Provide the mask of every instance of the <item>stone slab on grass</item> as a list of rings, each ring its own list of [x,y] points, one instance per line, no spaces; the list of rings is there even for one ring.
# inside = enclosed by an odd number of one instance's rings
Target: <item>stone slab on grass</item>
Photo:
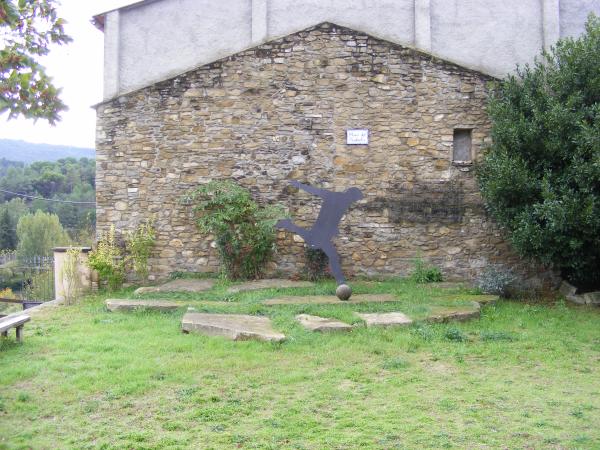
[[[207,313],[187,312],[182,319],[182,331],[186,333],[194,332],[211,336],[221,336],[235,341],[256,339],[255,340],[280,342],[285,339],[286,336],[274,330],[271,325],[271,320],[267,317],[247,315],[227,314],[211,314]]]
[[[429,322],[434,322],[436,323],[452,321],[465,321],[480,317],[480,306],[478,302],[473,302],[472,306],[453,307],[435,306],[430,307],[430,311],[425,320]]]
[[[322,304],[336,304],[340,305],[349,304],[374,303],[394,302],[399,300],[394,295],[390,294],[359,294],[357,295],[353,295],[348,301],[343,301],[334,296],[323,295],[305,296],[288,296],[265,300],[263,304],[267,306],[282,305]]]
[[[215,283],[215,280],[209,279],[175,279],[177,280],[170,281],[164,284],[158,286],[140,287],[133,294],[138,295],[152,293],[177,292],[203,292],[212,289]]]
[[[170,301],[139,300],[121,299],[107,299],[105,302],[107,309],[112,312],[119,311],[132,311],[142,309],[148,309],[158,311],[173,311],[185,306],[184,304],[176,302]]]
[[[351,331],[353,327],[346,323],[333,319],[305,314],[296,315],[296,320],[306,329],[310,331],[317,332],[347,331]]]
[[[412,324],[413,322],[409,317],[404,314],[400,312],[390,312],[386,313],[354,313],[359,317],[366,323],[367,327],[378,326],[404,326]]]
[[[451,294],[453,295],[448,295],[432,297],[432,300],[443,301],[472,301],[477,303],[482,306],[494,303],[500,299],[498,295],[483,294],[479,295],[470,294],[458,295]]]
[[[227,291],[229,293],[235,293],[266,289],[300,288],[315,287],[314,283],[307,281],[296,281],[284,279],[264,279],[262,280],[254,280],[230,287]]]

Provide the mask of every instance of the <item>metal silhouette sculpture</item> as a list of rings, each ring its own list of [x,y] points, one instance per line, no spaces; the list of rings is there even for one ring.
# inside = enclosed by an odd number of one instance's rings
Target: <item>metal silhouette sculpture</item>
[[[332,240],[339,232],[338,226],[342,218],[349,208],[351,204],[363,198],[362,192],[357,188],[350,188],[343,192],[334,192],[317,188],[294,181],[290,181],[291,185],[319,197],[323,200],[317,219],[309,230],[296,225],[289,219],[284,219],[277,222],[275,227],[295,233],[301,236],[309,247],[316,249],[320,249],[327,255],[331,271],[339,286],[336,293],[340,299],[349,299],[352,290],[345,283],[345,278],[341,270],[340,257]]]

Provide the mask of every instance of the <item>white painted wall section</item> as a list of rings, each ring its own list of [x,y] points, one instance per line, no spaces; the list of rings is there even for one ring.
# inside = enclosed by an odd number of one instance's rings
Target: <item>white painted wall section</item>
[[[105,20],[104,36],[104,98],[110,98],[116,96],[121,90],[119,77],[120,63],[120,13],[118,10],[108,13]]]
[[[268,31],[270,36],[284,36],[323,22],[331,22],[365,32],[395,42],[411,45],[414,41],[414,0],[269,0],[268,23]]]
[[[119,75],[121,92],[128,92],[169,77],[174,76],[201,65],[235,53],[250,45],[252,30],[251,20],[252,14],[252,0],[235,0],[219,1],[197,0],[165,0],[153,2],[133,9],[125,9],[121,12],[120,29],[121,54]]]
[[[543,45],[544,49],[548,51],[556,42],[560,37],[560,8],[559,6],[560,0],[543,0]]]
[[[540,1],[507,0],[499,1],[464,0],[431,0],[432,53],[468,67],[498,76],[503,76],[514,70],[516,64],[530,62],[543,46],[542,31],[542,6]]]
[[[268,0],[252,0],[252,43],[257,44],[265,41],[268,37]]]
[[[584,25],[590,12],[594,12],[598,16],[600,16],[600,0],[560,0],[559,13],[560,19],[560,36],[563,37],[570,36],[575,37],[580,35],[585,29]]]
[[[431,52],[431,0],[415,0],[414,16],[415,24],[414,26],[415,32],[414,46],[419,49],[424,51]]]
[[[515,70],[516,64],[529,63],[544,48],[549,48],[559,37],[577,36],[583,32],[586,19],[590,11],[600,15],[600,0],[301,0],[148,0],[106,14],[104,22],[105,48],[104,98],[108,99],[141,88],[270,40],[288,35],[323,22],[333,22],[403,45],[410,46],[464,66],[497,76],[503,76]]]

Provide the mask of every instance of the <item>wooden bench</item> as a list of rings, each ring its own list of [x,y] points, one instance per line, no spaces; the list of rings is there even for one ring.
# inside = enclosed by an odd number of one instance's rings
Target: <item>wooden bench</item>
[[[24,324],[31,320],[30,316],[26,315],[20,315],[4,319],[0,319],[0,332],[3,337],[8,337],[8,331],[12,328],[16,328],[16,338],[17,342],[22,342]]]

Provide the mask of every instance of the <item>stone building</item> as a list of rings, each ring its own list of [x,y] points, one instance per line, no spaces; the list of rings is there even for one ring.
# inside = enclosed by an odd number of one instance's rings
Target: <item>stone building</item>
[[[548,279],[549,273],[520,260],[484,211],[471,167],[489,138],[489,120],[484,110],[492,75],[499,70],[477,71],[433,55],[436,1],[375,2],[390,8],[391,17],[401,5],[412,3],[413,35],[406,44],[391,25],[376,36],[363,32],[371,26],[344,27],[327,21],[274,39],[268,31],[286,29],[268,16],[286,1],[240,1],[241,12],[251,17],[248,39],[230,40],[231,28],[222,28],[225,46],[213,49],[201,44],[194,64],[185,44],[183,58],[176,55],[163,67],[142,61],[150,54],[175,52],[179,44],[163,33],[161,44],[146,33],[144,8],[158,8],[166,16],[187,1],[149,1],[96,17],[97,23],[106,29],[106,54],[106,100],[97,106],[97,222],[100,232],[114,224],[117,230],[130,229],[149,216],[157,218],[158,240],[150,271],[159,279],[174,271],[215,271],[218,263],[213,241],[197,232],[190,212],[179,200],[187,190],[212,179],[233,179],[249,189],[259,202],[284,204],[300,225],[310,225],[319,210],[319,200],[287,188],[291,179],[338,191],[356,185],[366,196],[344,217],[337,242],[347,274],[406,274],[417,256],[441,267],[449,278],[472,278],[485,266],[498,262],[521,268],[522,273]],[[303,245],[298,238],[283,232],[279,235],[277,256],[270,271],[298,272],[303,264]],[[561,12],[566,0],[551,15],[545,8],[541,15],[541,38],[557,39],[563,26]],[[368,144],[350,144],[347,132],[354,129],[368,130]],[[218,59],[209,59],[237,45],[243,48]],[[227,12],[216,7],[207,16],[222,17]],[[135,55],[140,57],[138,72],[132,71]],[[355,10],[346,21],[359,20]],[[152,41],[152,46],[143,49],[142,40]],[[424,41],[426,53],[414,48]],[[376,20],[392,21],[380,12]],[[216,32],[214,27],[206,27],[208,37]],[[542,5],[558,5],[558,1],[543,1]],[[183,31],[172,29],[176,37]],[[383,39],[381,34],[399,39]]]

